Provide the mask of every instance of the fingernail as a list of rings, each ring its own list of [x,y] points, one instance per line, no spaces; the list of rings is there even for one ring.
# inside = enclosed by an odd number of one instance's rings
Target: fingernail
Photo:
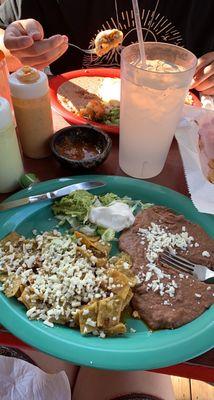
[[[62,36],[64,42],[67,43],[68,41],[68,37],[65,35]]]
[[[33,32],[29,32],[31,33],[29,34],[31,37],[40,35],[39,31],[31,31]]]
[[[57,35],[53,37],[55,38],[53,39],[57,40],[58,44],[60,44],[64,42],[63,36],[59,35]]]

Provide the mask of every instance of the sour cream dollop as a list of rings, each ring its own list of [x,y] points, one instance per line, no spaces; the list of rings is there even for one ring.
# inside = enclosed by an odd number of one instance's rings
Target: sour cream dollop
[[[112,228],[115,232],[119,232],[126,228],[130,227],[134,222],[135,218],[130,208],[127,204],[117,201],[116,201],[105,207],[104,206],[92,207],[89,214],[89,220],[93,223],[104,228]]]

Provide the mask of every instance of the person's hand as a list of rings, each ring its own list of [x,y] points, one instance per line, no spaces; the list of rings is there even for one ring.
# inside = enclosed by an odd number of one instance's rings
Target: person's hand
[[[199,58],[195,74],[192,83],[191,88],[193,88],[205,95],[214,95],[214,51],[205,54],[201,57]]]
[[[13,22],[6,28],[4,36],[4,45],[10,52],[14,56],[23,64],[32,66],[38,69],[43,69],[61,56],[68,49],[68,40],[67,36],[61,35],[55,35],[47,39],[44,39],[44,32],[40,23],[33,19],[26,19]]]

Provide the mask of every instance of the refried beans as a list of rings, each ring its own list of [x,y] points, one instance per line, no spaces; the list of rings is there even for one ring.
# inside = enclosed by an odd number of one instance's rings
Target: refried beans
[[[122,233],[119,240],[119,244],[120,250],[124,251],[131,256],[133,264],[133,271],[139,278],[139,283],[136,287],[132,303],[133,309],[138,312],[141,319],[146,322],[149,327],[154,330],[167,328],[170,329],[176,328],[192,321],[200,315],[214,303],[214,286],[198,281],[188,274],[176,271],[161,262],[159,256],[162,250],[168,247],[171,251],[188,259],[195,263],[204,265],[210,268],[214,267],[214,242],[201,227],[187,220],[181,215],[177,215],[167,208],[160,206],[152,206],[137,215],[134,225]]]

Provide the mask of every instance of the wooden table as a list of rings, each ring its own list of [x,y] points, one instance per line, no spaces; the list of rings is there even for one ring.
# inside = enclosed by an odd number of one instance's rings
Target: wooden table
[[[214,382],[214,349],[201,356],[182,364],[162,369],[158,371],[167,374],[202,380],[209,382]],[[183,194],[188,195],[188,192],[184,175],[181,158],[178,149],[176,141],[174,140],[171,147],[165,166],[161,174],[155,178],[149,179],[149,181],[168,187]],[[24,158],[24,164],[26,172],[34,172],[41,181],[71,175],[70,171],[62,167],[53,157],[40,160],[36,160]],[[111,175],[125,175],[120,169],[118,161],[118,135],[112,135],[112,151],[108,158],[103,165],[94,170],[93,173]],[[0,334],[0,344],[16,347],[24,349],[28,346],[16,338],[14,336],[3,330]],[[54,118],[55,130],[61,129],[63,127],[69,124],[60,117],[54,113]],[[0,195],[0,201],[7,197],[4,195]]]

